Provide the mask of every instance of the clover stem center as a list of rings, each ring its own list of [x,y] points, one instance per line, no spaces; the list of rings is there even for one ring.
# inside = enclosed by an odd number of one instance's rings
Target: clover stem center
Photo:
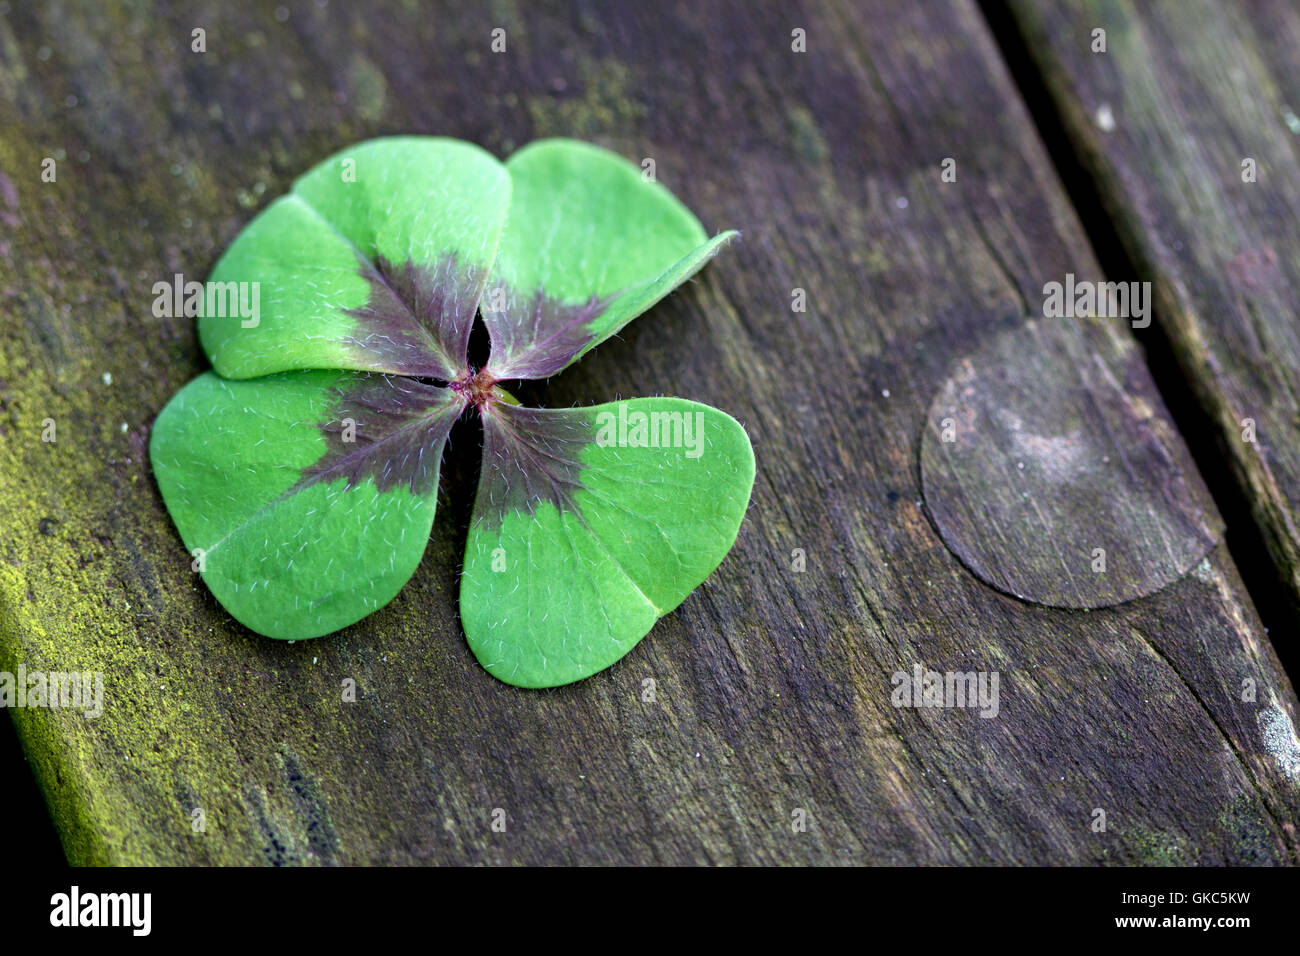
[[[484,369],[474,370],[467,367],[457,378],[450,383],[450,388],[459,394],[463,401],[481,411],[490,404],[498,400],[494,386],[497,379]]]

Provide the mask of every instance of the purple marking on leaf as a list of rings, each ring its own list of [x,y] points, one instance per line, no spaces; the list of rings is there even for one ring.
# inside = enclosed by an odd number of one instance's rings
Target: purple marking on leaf
[[[548,378],[561,370],[596,338],[588,328],[618,296],[592,297],[581,305],[567,305],[538,291],[528,301],[514,291],[505,291],[505,308],[494,311],[489,308],[496,290],[489,290],[483,311],[483,318],[491,336],[492,350],[488,368],[499,380]]]
[[[461,265],[454,253],[441,256],[432,268],[416,264],[409,260],[398,265],[380,257],[373,263],[362,258],[359,271],[371,286],[366,305],[346,312],[358,322],[354,336],[346,343],[360,351],[367,361],[377,357],[387,371],[450,380],[465,367],[471,328],[487,272],[472,265]]]
[[[496,402],[483,409],[484,451],[475,513],[476,519],[492,530],[498,529],[507,510],[532,514],[541,503],[549,502],[562,512],[577,512],[574,495],[583,487],[580,480],[582,449],[596,438],[585,409],[539,409]]]
[[[448,389],[397,376],[362,374],[345,378],[332,390],[339,400],[331,409],[331,419],[318,425],[328,447],[320,459],[306,469],[295,487],[345,477],[347,489],[371,478],[381,493],[403,485],[415,496],[435,494],[439,466],[445,440],[465,405]]]

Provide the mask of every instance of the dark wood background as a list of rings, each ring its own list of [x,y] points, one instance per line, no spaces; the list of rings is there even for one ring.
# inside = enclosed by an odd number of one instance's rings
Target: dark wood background
[[[97,720],[47,709],[12,714],[68,856],[76,863],[1296,863],[1300,749],[1295,694],[1278,657],[1295,640],[1296,136],[1280,106],[1300,109],[1295,44],[1300,16],[1283,5],[970,3],[0,5],[0,666],[105,672],[106,713]],[[663,393],[709,402],[747,427],[759,462],[752,505],[735,550],[698,592],[611,670],[564,689],[523,692],[494,681],[469,654],[455,595],[476,472],[477,435],[471,421],[453,434],[432,541],[419,572],[389,607],[334,637],[284,645],[235,624],[191,572],[146,459],[150,422],[176,390],[206,366],[191,322],[151,316],[152,283],[177,272],[203,277],[227,242],[297,175],[344,144],[399,131],[458,136],[503,155],[540,136],[576,136],[637,159],[654,157],[659,177],[712,231],[734,227],[744,234],[694,281],[552,382],[519,397],[555,405]],[[955,364],[1002,336],[1025,335],[1007,373],[1037,384],[1047,408],[1079,401],[1077,348],[1114,379],[1143,428],[1168,436],[1170,477],[1211,488],[1194,495],[1212,532],[1182,575],[1147,596],[1085,612],[1021,601],[985,584],[940,539],[922,497],[920,451],[931,404]],[[1156,284],[1157,324],[1141,333],[1119,319],[1073,325],[1060,350],[1027,331],[1046,284],[1068,273]],[[890,676],[915,664],[939,670],[998,670],[1002,697],[995,720],[964,710],[896,710]],[[1087,526],[1091,499],[1059,488],[1043,501]],[[1252,410],[1262,431],[1257,449],[1232,446],[1234,420]],[[1154,555],[1164,544],[1153,521],[1133,527],[1133,554]],[[1256,194],[1233,178],[1253,150],[1268,178]],[[1048,551],[1026,550],[1027,573],[1048,575]],[[1110,53],[1087,52],[1094,26],[1109,30]],[[1115,135],[1094,126],[1101,101],[1110,102]],[[1005,487],[964,488],[975,509]],[[206,29],[207,53],[190,52],[191,30]],[[491,30],[504,28],[507,51],[490,52]],[[792,289],[807,291],[808,311],[791,311]],[[941,162],[956,159],[957,182],[942,182]],[[42,421],[57,422],[57,443],[42,443]],[[56,183],[40,179],[42,160],[54,157]],[[791,51],[791,30],[803,29],[807,53]],[[342,703],[340,682],[352,678],[357,702]],[[642,701],[643,681],[656,681],[656,701]]]

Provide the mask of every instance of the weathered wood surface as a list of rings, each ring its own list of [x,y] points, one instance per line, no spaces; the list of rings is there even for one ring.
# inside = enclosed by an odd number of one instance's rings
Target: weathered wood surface
[[[1157,320],[1212,427],[1298,614],[1300,611],[1300,272],[1300,8],[1288,0],[1132,2],[1013,0],[1010,4],[1076,153],[1080,156],[1141,279],[1153,282]],[[1095,29],[1105,30],[1106,52],[1092,52]]]
[[[1162,404],[1139,351],[1106,328],[1106,320],[1071,322],[1039,318],[987,338],[979,349],[956,362],[931,405],[919,455],[925,506],[945,543],[984,581],[1018,598],[1055,607],[1096,608],[1144,597],[1172,583],[1196,566],[1218,542],[1224,526],[1183,442],[1166,417],[1152,412]]]
[[[293,4],[288,17],[208,7],[201,18],[165,3],[113,13],[87,6],[12,9],[0,18],[4,238],[0,250],[0,479],[0,665],[105,671],[106,711],[100,719],[34,708],[15,715],[72,860],[102,862],[1295,863],[1300,784],[1294,697],[1224,548],[1149,598],[1086,613],[1023,603],[982,584],[944,547],[920,505],[918,450],[928,407],[954,360],[1021,321],[1045,280],[1098,269],[975,6],[953,3],[726,4],[465,9]],[[747,424],[759,459],[754,501],[736,549],[716,574],[617,666],[588,681],[546,693],[500,685],[475,664],[457,624],[457,574],[476,470],[474,423],[455,433],[430,549],[417,575],[391,606],[335,637],[288,646],[237,627],[194,577],[145,462],[149,422],[171,395],[205,366],[191,322],[151,318],[151,283],[176,272],[202,275],[250,216],[315,161],[353,140],[395,131],[437,132],[476,141],[500,155],[537,136],[573,134],[657,163],[658,174],[713,230],[735,225],[745,237],[691,284],[529,398],[558,405],[664,392],[715,403]],[[914,667],[1000,672],[1000,713],[892,707],[891,674]],[[62,150],[57,185],[39,182],[41,157]],[[1104,325],[1119,355],[1134,349],[1124,327]],[[207,28],[208,54],[188,52],[193,27]],[[489,32],[507,29],[508,53],[489,53]],[[958,182],[940,182],[942,158],[958,159]],[[340,681],[355,678],[359,701],[341,703]],[[58,422],[58,443],[40,442],[43,419]],[[808,53],[791,52],[793,28],[807,30]],[[793,288],[807,290],[808,312],[791,312]],[[1258,702],[1241,702],[1245,678],[1258,683]],[[493,808],[506,811],[507,832],[490,829]],[[191,831],[194,808],[206,811],[206,832]],[[807,810],[807,832],[792,829],[794,810]]]

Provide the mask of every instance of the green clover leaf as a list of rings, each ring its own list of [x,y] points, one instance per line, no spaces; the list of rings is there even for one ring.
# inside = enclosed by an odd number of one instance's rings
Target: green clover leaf
[[[738,422],[716,409],[677,398],[637,399],[586,408],[554,410],[521,407],[498,383],[550,377],[581,357],[700,269],[735,233],[709,238],[689,210],[629,162],[596,147],[564,139],[535,142],[502,164],[476,146],[444,138],[398,137],[360,143],[318,164],[244,229],[215,267],[207,289],[256,285],[257,316],[219,308],[202,308],[198,332],[215,368],[183,388],[157,417],[150,458],[164,501],[206,584],[232,616],[261,635],[284,639],[317,638],[355,622],[388,603],[414,574],[432,529],[442,453],[453,423],[472,407],[483,425],[483,462],[462,575],[461,617],[470,647],[486,669],[502,681],[524,687],[556,686],[588,677],[617,661],[711,574],[733,546],[752,491],[755,458]],[[468,367],[468,342],[475,314],[481,315],[492,343],[489,362],[479,371]]]

